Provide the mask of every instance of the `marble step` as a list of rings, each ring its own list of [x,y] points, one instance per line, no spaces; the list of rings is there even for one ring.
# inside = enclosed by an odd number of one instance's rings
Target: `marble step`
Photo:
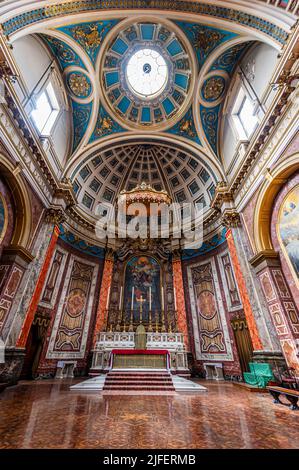
[[[176,391],[177,392],[193,392],[198,393],[203,392],[207,392],[207,388],[199,384],[192,381],[176,375],[173,375],[172,378],[173,384]]]
[[[103,391],[112,390],[131,390],[133,391],[138,390],[143,391],[141,390],[148,391],[162,391],[160,392],[166,391],[173,392],[175,391],[174,387],[153,387],[147,386],[141,387],[143,386],[137,385],[131,386],[119,385],[116,387],[111,386],[109,385],[110,386],[105,386],[103,389]]]

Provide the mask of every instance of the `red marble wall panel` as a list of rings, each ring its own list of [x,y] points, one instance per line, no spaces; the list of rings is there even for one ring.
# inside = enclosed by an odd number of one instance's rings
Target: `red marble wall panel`
[[[254,350],[262,350],[262,344],[258,332],[256,324],[252,310],[250,300],[248,295],[244,277],[242,272],[237,253],[233,237],[231,230],[229,230],[226,236],[233,266],[243,306],[245,315],[249,329],[250,334]]]
[[[103,329],[105,325],[105,316],[107,307],[108,299],[110,292],[112,280],[113,266],[114,261],[110,258],[106,258],[105,261],[104,266],[101,286],[100,293],[98,301],[98,308],[97,312],[93,338],[93,344],[95,344],[97,340],[98,335]]]
[[[2,283],[3,288],[0,293],[0,333],[7,318],[13,302],[15,296],[25,271],[24,268],[14,263],[10,265],[5,265],[5,278]]]
[[[189,351],[189,339],[187,323],[187,317],[185,305],[185,294],[183,282],[182,264],[180,259],[174,259],[172,265],[173,263],[173,283],[175,291],[176,300],[177,318],[177,323],[178,331],[184,335],[184,339],[186,350]]]

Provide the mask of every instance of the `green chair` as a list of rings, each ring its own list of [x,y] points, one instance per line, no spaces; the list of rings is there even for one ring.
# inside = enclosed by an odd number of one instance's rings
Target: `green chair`
[[[249,364],[250,372],[243,372],[244,379],[247,384],[261,388],[265,388],[269,382],[274,379],[271,367],[268,363],[260,363],[250,362]]]

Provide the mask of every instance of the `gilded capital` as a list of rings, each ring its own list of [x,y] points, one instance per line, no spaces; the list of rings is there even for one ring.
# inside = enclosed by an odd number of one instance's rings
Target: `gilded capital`
[[[45,219],[47,223],[53,223],[54,225],[58,225],[62,223],[66,220],[66,217],[64,212],[62,209],[52,208],[48,208],[46,212],[46,219]]]
[[[222,215],[222,223],[225,227],[230,228],[235,228],[241,226],[241,222],[240,215],[236,210],[232,209],[228,209],[224,211]]]

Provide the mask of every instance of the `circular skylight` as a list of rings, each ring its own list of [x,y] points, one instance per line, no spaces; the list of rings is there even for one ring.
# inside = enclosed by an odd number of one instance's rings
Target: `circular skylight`
[[[137,95],[146,98],[152,98],[158,96],[165,89],[168,79],[168,67],[164,58],[159,52],[153,49],[143,48],[134,53],[127,64],[126,73],[128,83],[130,86],[132,91]]]

